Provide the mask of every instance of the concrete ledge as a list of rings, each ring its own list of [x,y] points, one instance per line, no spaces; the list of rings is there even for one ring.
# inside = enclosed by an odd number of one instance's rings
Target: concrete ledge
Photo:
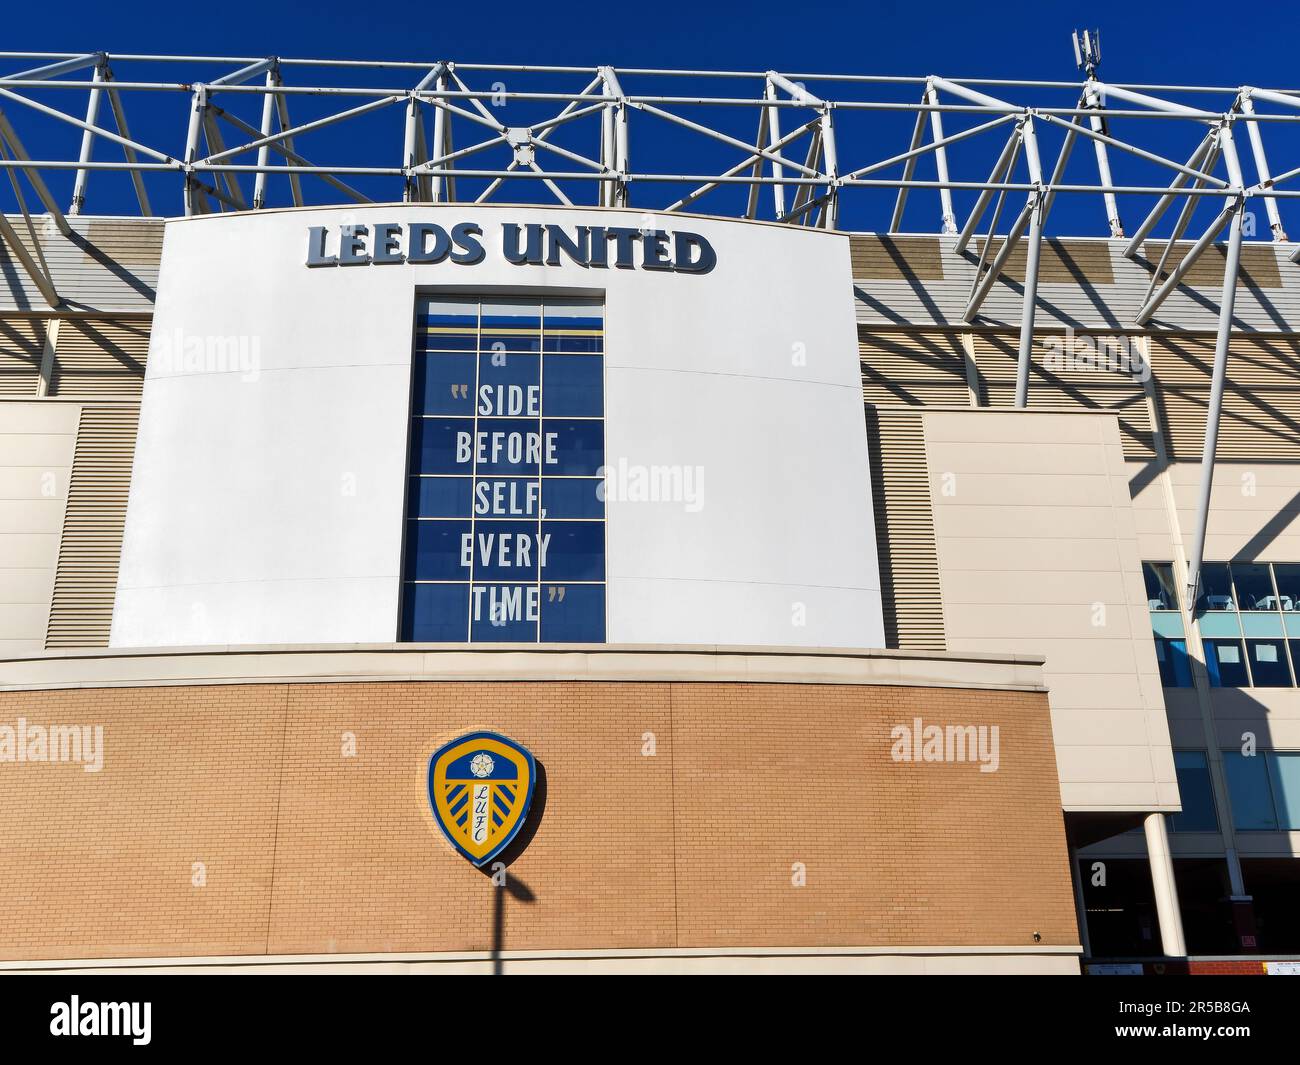
[[[627,950],[584,950],[428,953],[194,957],[0,962],[0,975],[35,974],[154,974],[483,974],[499,971],[525,975],[598,974],[854,974],[934,975],[1045,974],[1079,975],[1080,946],[997,947],[699,948]]]
[[[370,645],[215,647],[151,649],[105,649],[48,651],[0,660],[0,691],[200,684],[375,681],[560,681],[856,684],[1045,692],[1041,657],[1020,655],[757,647],[508,644],[468,647],[462,644],[376,644]]]

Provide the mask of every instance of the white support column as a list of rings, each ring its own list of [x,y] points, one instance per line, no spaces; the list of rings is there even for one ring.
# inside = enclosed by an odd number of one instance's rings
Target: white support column
[[[1267,187],[1273,183],[1265,152],[1259,121],[1249,120],[1245,122],[1255,164],[1259,185]],[[1287,241],[1287,236],[1282,223],[1276,198],[1265,195],[1265,207],[1272,235],[1274,241]],[[1255,114],[1249,90],[1243,90],[1240,100],[1241,110],[1244,115],[1252,116]]]
[[[820,123],[827,181],[827,199],[823,215],[823,229],[837,229],[839,213],[838,163],[831,109],[830,105],[826,105],[822,111]]]
[[[205,85],[195,85],[192,97],[185,152],[185,164],[191,164],[197,159],[200,133],[207,105],[207,93]],[[192,171],[187,171],[185,175],[184,200],[184,213],[189,216],[199,213],[200,196]]]
[[[1123,228],[1119,213],[1117,199],[1113,192],[1105,192],[1103,195],[1111,237],[1124,237]],[[1106,144],[1099,140],[1093,140],[1100,182],[1103,187],[1110,188],[1113,184]],[[1101,107],[1104,103],[1095,87],[1095,83],[1090,80],[1085,87],[1085,106],[1089,108]],[[1090,114],[1089,125],[1093,132],[1106,135],[1105,124],[1100,115]]]
[[[95,134],[89,129],[83,129],[79,160],[82,165],[75,174],[72,198],[68,215],[79,215],[84,205],[86,188],[89,172],[85,165],[91,161]],[[85,121],[87,126],[97,125],[102,92],[100,87],[105,80],[103,63],[96,66],[93,75],[93,86],[89,91],[87,112]]]
[[[1163,953],[1169,957],[1186,957],[1186,949],[1172,858],[1164,814],[1151,812],[1144,820],[1144,828]]]
[[[939,189],[941,206],[941,231],[946,234],[958,233],[950,188],[944,187]],[[945,186],[949,180],[945,148],[940,146],[934,150],[938,181]],[[932,141],[941,142],[944,138],[941,112],[937,110],[930,110]],[[936,88],[932,82],[927,85],[925,101],[928,106],[937,107],[939,102]]]
[[[1038,151],[1033,117],[1026,119],[1023,130],[1026,163],[1032,180],[1037,187],[1031,195],[1031,209],[1024,281],[1015,402],[1016,408],[1025,408],[1027,403],[1037,297],[1037,289],[1044,214],[1044,194],[1041,187],[1042,181],[1041,162]]]
[[[1214,476],[1218,432],[1229,350],[1243,231],[1245,200],[1243,196],[1233,204],[1224,274],[1209,402],[1207,412],[1198,497],[1198,507],[1188,566],[1187,601],[1195,607],[1208,523],[1209,508]],[[1224,127],[1224,157],[1233,185],[1239,189],[1242,185],[1242,175],[1233,142],[1231,127]]]
[[[272,125],[275,114],[275,94],[271,91],[276,83],[276,69],[272,68],[266,72],[260,128],[260,139],[269,138],[272,133]],[[266,184],[268,175],[265,170],[259,169],[255,176],[252,208],[260,211],[265,205]],[[258,149],[257,164],[260,169],[269,165],[270,144],[264,144]]]

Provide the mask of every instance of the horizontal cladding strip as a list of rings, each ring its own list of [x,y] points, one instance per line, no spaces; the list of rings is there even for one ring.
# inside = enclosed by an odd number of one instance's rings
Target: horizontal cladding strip
[[[768,648],[643,647],[507,644],[470,648],[459,644],[433,647],[382,645],[336,648],[200,648],[174,652],[50,652],[0,660],[0,691],[208,684],[477,680],[510,682],[528,680],[678,683],[791,683],[1025,691],[1044,691],[1041,657],[995,653],[841,652],[774,651]]]

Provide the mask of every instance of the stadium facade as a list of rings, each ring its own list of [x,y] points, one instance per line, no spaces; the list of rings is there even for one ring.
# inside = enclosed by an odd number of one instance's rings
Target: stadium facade
[[[0,132],[19,203],[5,218],[0,299],[0,624],[1,964],[8,969],[1079,972],[1080,960],[1169,959],[1258,969],[1300,949],[1300,287],[1282,221],[1290,170],[1269,175],[1265,137],[1287,133],[1300,97],[1280,92],[1103,85],[1085,47],[1086,82],[1034,87],[1066,103],[1008,104],[991,84],[938,79],[834,79],[859,95],[831,101],[813,76],[737,75],[710,102],[759,120],[748,140],[682,114],[707,100],[625,89],[670,72],[550,70],[587,88],[470,87],[508,68],[378,63],[360,72],[406,88],[293,86],[318,66],[284,60],[191,60],[184,83],[123,76],[180,59],[9,55]],[[724,145],[734,165],[710,175],[631,169],[629,115]],[[399,116],[403,163],[311,164],[310,135],[380,109]],[[179,94],[192,104],[185,149],[168,152],[130,135],[125,104]],[[489,866],[435,753],[481,735],[462,772],[506,849]],[[1121,138],[1122,119],[1140,115],[1191,130],[1190,158],[1172,160]],[[904,153],[849,139],[850,118],[881,111],[916,122]],[[1094,199],[1108,236],[1045,236],[1056,198]],[[22,124],[38,119],[79,130],[80,154],[45,158]],[[845,227],[850,195],[887,195],[894,211],[881,232]],[[138,212],[90,215],[87,192],[115,171]],[[956,178],[957,143],[997,138],[991,175]],[[909,197],[939,206],[937,233],[902,232]],[[1173,186],[1116,180],[1120,155],[1153,166]],[[590,158],[559,134],[583,120],[595,133]],[[294,124],[287,109],[324,99],[334,112]],[[558,116],[510,126],[502,115],[527,104]],[[520,749],[528,787],[497,772]],[[157,218],[149,197],[170,186],[176,210]],[[1187,233],[1198,203],[1214,221]],[[70,177],[70,210],[50,190]]]

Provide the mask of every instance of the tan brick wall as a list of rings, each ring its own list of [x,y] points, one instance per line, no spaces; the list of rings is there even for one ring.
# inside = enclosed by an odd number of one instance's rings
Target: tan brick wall
[[[1041,693],[854,685],[595,682],[225,684],[221,685],[0,693],[0,722],[104,724],[105,765],[96,775],[70,764],[0,764],[0,958],[11,959],[228,954],[486,950],[492,946],[493,892],[489,878],[452,852],[434,827],[423,788],[426,760],[435,747],[465,731],[493,728],[530,747],[543,768],[546,791],[534,837],[510,869],[532,900],[505,899],[504,949],[778,945],[1027,946],[1077,943],[1046,695]],[[931,723],[1000,725],[1001,769],[981,774],[975,766],[893,763],[888,730],[914,716]],[[357,757],[342,757],[344,732],[357,735]],[[806,865],[807,887],[790,885],[794,862]],[[206,864],[206,886],[191,886],[193,862]],[[655,733],[657,754],[641,755],[645,732]]]

